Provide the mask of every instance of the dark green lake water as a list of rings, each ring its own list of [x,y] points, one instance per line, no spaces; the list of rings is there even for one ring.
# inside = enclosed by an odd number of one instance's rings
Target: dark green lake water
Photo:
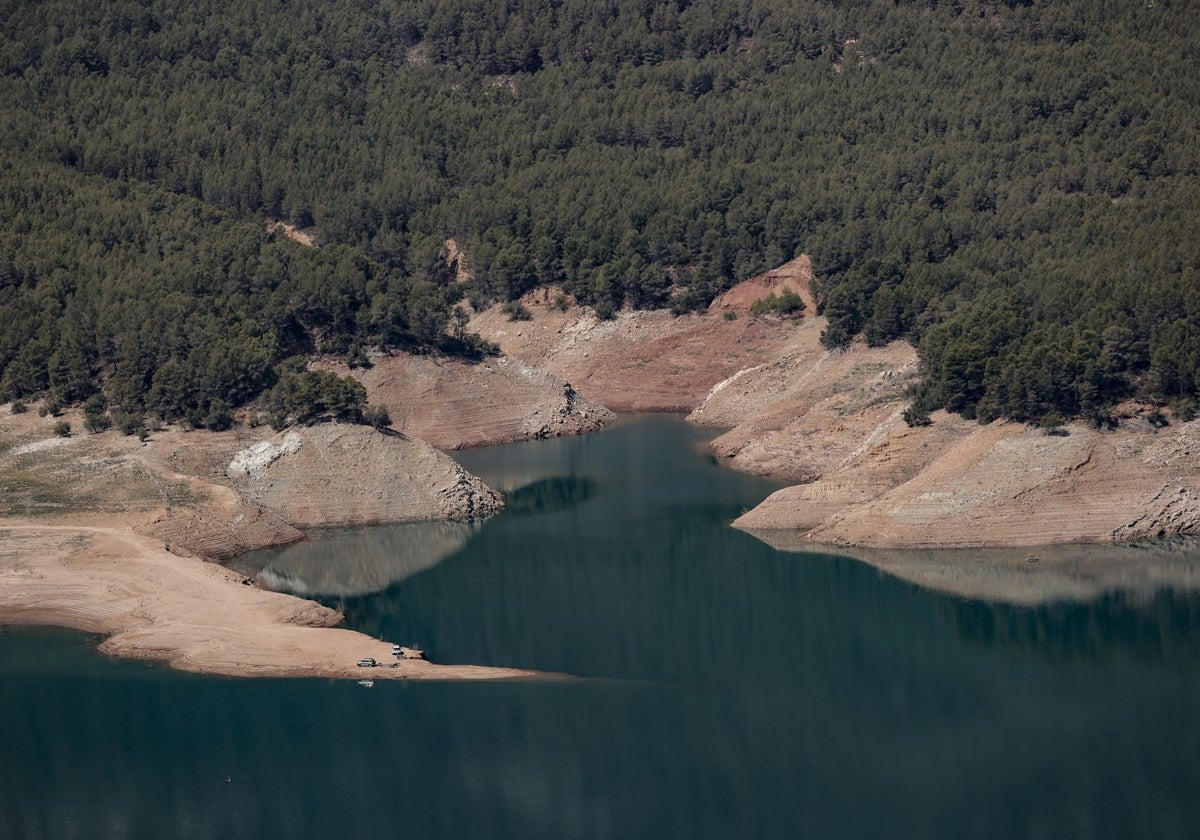
[[[1182,838],[1200,835],[1200,596],[1167,590],[1148,598],[1111,593],[1090,601],[1025,608],[966,601],[904,583],[848,558],[779,553],[726,524],[775,485],[717,468],[699,452],[705,433],[666,418],[649,418],[599,435],[461,453],[466,466],[513,495],[509,511],[477,527],[384,528],[326,534],[287,552],[240,561],[346,609],[349,626],[388,639],[425,646],[436,661],[520,666],[579,675],[572,681],[449,685],[209,678],[103,658],[91,649],[98,640],[64,632],[0,629],[0,838],[197,837],[628,838]]]

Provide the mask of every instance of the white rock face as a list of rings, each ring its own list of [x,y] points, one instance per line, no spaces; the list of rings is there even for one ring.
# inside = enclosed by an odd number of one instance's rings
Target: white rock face
[[[260,477],[273,462],[286,455],[294,454],[300,450],[303,442],[301,436],[294,432],[289,432],[277,443],[263,441],[237,453],[231,461],[226,470],[226,475],[231,478],[249,477]]]

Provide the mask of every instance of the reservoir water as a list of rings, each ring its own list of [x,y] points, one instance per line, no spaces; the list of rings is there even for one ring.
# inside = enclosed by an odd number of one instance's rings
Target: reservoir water
[[[727,524],[777,485],[718,468],[701,451],[709,433],[662,417],[642,419],[598,435],[458,453],[464,465],[510,495],[509,509],[485,523],[328,532],[287,550],[241,558],[239,568],[344,609],[348,626],[390,640],[421,645],[436,661],[507,665],[573,675],[565,680],[471,684],[229,679],[178,674],[164,667],[106,659],[92,650],[98,639],[66,631],[0,629],[0,838],[130,837],[697,838],[1180,838],[1200,836],[1200,594],[1168,588],[1028,607],[961,598],[916,586],[844,557],[779,552]]]

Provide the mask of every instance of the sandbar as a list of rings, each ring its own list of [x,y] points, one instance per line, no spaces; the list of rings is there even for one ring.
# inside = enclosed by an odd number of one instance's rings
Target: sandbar
[[[545,676],[534,671],[467,665],[440,665],[420,659],[394,659],[390,643],[335,626],[342,618],[338,612],[313,601],[257,588],[231,569],[191,556],[177,556],[160,539],[136,533],[129,524],[81,517],[70,524],[51,524],[32,521],[0,525],[0,623],[62,627],[108,636],[98,649],[111,656],[160,661],[182,671],[243,677],[303,677],[438,680],[508,680]],[[355,664],[366,657],[378,661],[382,667],[362,668]]]

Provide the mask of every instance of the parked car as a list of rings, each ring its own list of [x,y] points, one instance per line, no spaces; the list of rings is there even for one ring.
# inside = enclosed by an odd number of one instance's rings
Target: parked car
[[[375,659],[371,658],[360,659],[357,663],[357,667],[376,667],[378,664]]]

